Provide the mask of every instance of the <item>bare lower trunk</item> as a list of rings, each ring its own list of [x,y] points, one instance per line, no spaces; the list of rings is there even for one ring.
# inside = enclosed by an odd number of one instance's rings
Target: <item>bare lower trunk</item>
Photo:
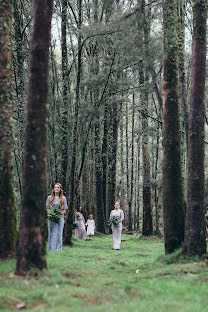
[[[129,207],[129,211],[132,211],[133,193],[134,187],[134,129],[135,131],[134,127],[135,103],[135,97],[133,92],[132,110],[132,129],[131,152],[131,173],[130,190],[130,194]],[[129,216],[130,217],[129,224],[129,231],[132,231],[132,215],[131,217]]]
[[[48,66],[51,24],[53,1],[41,0],[34,1],[33,14],[33,22],[30,45],[30,60],[28,94],[27,103],[27,114],[25,144],[24,162],[23,177],[23,196],[20,223],[20,230],[18,248],[18,253],[16,271],[18,275],[23,275],[32,268],[44,269],[47,267],[45,258],[46,236],[46,213],[45,209],[46,191],[46,109],[48,85]]]
[[[78,26],[79,30],[78,39],[78,57],[77,61],[78,65],[77,70],[76,95],[75,104],[75,108],[74,125],[73,129],[72,148],[71,165],[69,178],[70,184],[69,208],[65,230],[64,244],[67,245],[71,246],[73,245],[72,240],[73,220],[73,216],[75,187],[75,170],[76,164],[77,144],[78,139],[77,141],[78,120],[79,112],[80,90],[81,73],[82,65],[82,51],[81,47],[82,41],[81,36],[82,14],[82,0],[78,0],[78,7],[79,17]]]
[[[185,239],[183,250],[183,253],[190,256],[193,255],[204,255],[206,252],[206,245],[205,216],[204,193],[204,120],[205,108],[204,104],[205,98],[206,61],[206,29],[207,7],[207,0],[202,0],[200,1],[195,1],[193,8],[193,21],[192,54],[191,93],[188,140],[188,185],[187,208],[186,220]]]
[[[1,127],[0,134],[0,206],[0,259],[6,259],[15,255],[16,239],[16,219],[14,207],[14,196],[12,186],[12,147],[13,143],[12,136],[12,128],[11,124],[13,108],[12,89],[13,84],[12,64],[11,30],[12,26],[12,1],[10,0],[6,2],[2,1],[0,3],[0,38],[1,36],[0,45],[0,122]]]
[[[62,31],[61,45],[62,49],[62,81],[63,85],[62,89],[63,97],[63,101],[62,122],[62,152],[61,173],[61,180],[63,188],[66,193],[67,196],[68,194],[67,183],[67,179],[68,157],[68,67],[67,46],[66,32],[67,10],[67,0],[62,0],[62,23],[61,27]]]
[[[178,89],[178,56],[177,21],[176,0],[163,0],[164,36],[164,47],[163,70],[163,152],[163,206],[164,224],[165,246],[165,252],[170,253],[181,246],[184,238],[184,202],[182,186],[181,165],[180,136],[179,110]]]
[[[111,124],[109,134],[109,143],[110,147],[108,151],[108,206],[107,204],[108,210],[108,218],[110,213],[110,211],[115,208],[114,207],[115,202],[116,184],[116,171],[117,151],[117,146],[118,126],[118,112],[117,105],[116,101],[113,101],[112,106],[113,104],[111,118],[112,118],[110,122]]]

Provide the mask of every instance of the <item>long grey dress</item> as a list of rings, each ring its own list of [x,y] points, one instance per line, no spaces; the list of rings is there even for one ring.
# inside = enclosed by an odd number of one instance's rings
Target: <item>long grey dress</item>
[[[60,219],[58,223],[48,220],[48,251],[62,251],[62,242],[64,223],[64,217],[61,219]],[[50,199],[51,195],[49,195],[46,202],[46,208],[49,209],[50,209]],[[53,206],[58,205],[59,205],[59,197],[55,197],[53,204]],[[67,201],[64,195],[64,205],[63,210],[68,210]]]
[[[86,239],[86,231],[84,222],[84,218],[83,214],[81,217],[78,213],[77,215],[77,223],[78,227],[75,230],[75,238]]]
[[[118,226],[112,225],[113,239],[113,249],[120,249],[121,239],[122,226],[122,222],[124,218],[124,214],[122,210],[120,209],[116,210],[115,208],[114,210],[112,210],[110,214],[110,218],[114,216],[118,217],[120,220],[119,224]]]

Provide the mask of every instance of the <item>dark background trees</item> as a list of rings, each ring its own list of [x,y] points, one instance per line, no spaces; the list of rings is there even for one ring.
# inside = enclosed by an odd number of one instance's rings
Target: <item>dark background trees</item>
[[[130,231],[140,229],[144,235],[163,234],[163,220],[162,209],[164,209],[166,252],[171,252],[183,242],[184,222],[183,207],[186,200],[187,186],[188,140],[188,129],[189,101],[191,90],[191,63],[192,7],[190,1],[167,0],[162,2],[146,0],[133,1],[95,0],[88,1],[74,0],[70,1],[55,0],[52,24],[52,42],[49,53],[49,84],[47,110],[47,191],[49,195],[55,182],[62,182],[69,206],[69,212],[65,228],[65,243],[72,246],[72,222],[74,212],[79,205],[83,206],[86,216],[91,212],[96,216],[97,230],[108,233],[107,221],[115,200],[119,200],[125,215],[125,225]],[[24,134],[25,125],[27,89],[29,56],[29,44],[32,16],[31,1],[13,0],[13,16],[12,39],[13,56],[12,60],[13,72],[14,109],[12,123],[13,127],[14,177],[13,187],[17,206],[17,218],[19,222],[21,202],[24,198],[24,188],[22,176],[24,162],[23,155],[23,148],[26,138]],[[206,143],[205,150],[205,179],[207,179],[207,172]],[[168,16],[168,5],[172,5],[173,14]],[[164,34],[161,26],[164,15]],[[205,123],[205,142],[208,129]],[[195,24],[200,25],[201,16]],[[201,58],[192,54],[192,58]],[[44,207],[43,198],[41,202]]]

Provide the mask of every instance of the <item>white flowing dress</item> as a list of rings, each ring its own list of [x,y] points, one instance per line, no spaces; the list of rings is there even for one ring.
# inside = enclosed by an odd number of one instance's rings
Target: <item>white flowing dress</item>
[[[93,220],[88,219],[86,224],[87,226],[87,235],[94,235],[95,223],[95,221]]]
[[[122,226],[122,222],[124,218],[124,214],[122,210],[121,209],[115,210],[115,209],[111,211],[110,218],[112,218],[114,216],[118,217],[120,220],[118,226],[112,225],[113,239],[113,249],[120,249],[121,238]]]

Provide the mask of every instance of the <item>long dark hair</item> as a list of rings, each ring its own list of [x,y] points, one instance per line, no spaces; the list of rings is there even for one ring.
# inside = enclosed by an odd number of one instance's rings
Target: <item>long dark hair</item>
[[[80,210],[80,208],[81,207],[81,211],[82,214],[85,219],[83,207],[82,207],[83,206],[79,206],[77,209],[77,212],[80,212],[79,208]]]

